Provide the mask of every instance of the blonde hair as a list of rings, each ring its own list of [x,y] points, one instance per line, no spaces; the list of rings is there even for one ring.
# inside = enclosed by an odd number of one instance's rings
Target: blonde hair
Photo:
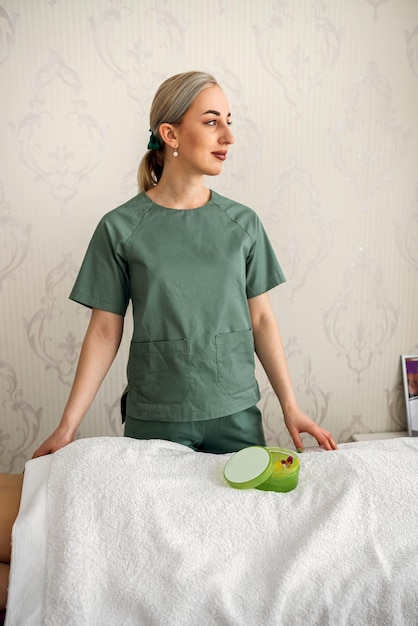
[[[138,185],[139,191],[146,191],[156,185],[161,177],[164,166],[164,151],[165,145],[159,133],[159,128],[162,123],[177,125],[181,124],[184,115],[196,97],[206,88],[219,85],[213,76],[207,73],[198,71],[192,71],[172,76],[162,83],[155,94],[150,111],[150,129],[154,136],[160,143],[161,147],[155,150],[148,150],[142,159],[138,169]]]

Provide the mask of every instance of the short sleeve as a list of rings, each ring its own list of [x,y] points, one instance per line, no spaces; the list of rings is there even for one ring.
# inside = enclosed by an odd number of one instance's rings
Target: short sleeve
[[[77,278],[70,295],[70,299],[91,308],[98,308],[106,311],[124,316],[130,299],[130,285],[128,267],[124,259],[122,242],[118,238],[118,231],[112,223],[103,218],[97,227],[90,242]]]
[[[260,220],[256,217],[254,230],[251,234],[253,241],[247,258],[246,267],[246,286],[247,298],[255,297],[266,292],[285,281],[285,277],[269,239]]]

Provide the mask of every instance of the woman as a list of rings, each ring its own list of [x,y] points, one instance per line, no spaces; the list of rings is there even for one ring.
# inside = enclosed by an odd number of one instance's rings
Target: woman
[[[11,535],[12,527],[17,516],[19,508],[23,481],[23,474],[0,474],[0,611],[4,611],[6,605],[11,553]]]
[[[125,436],[169,439],[201,451],[220,453],[235,451],[249,445],[265,445],[260,412],[256,406],[260,394],[254,374],[254,349],[281,404],[286,425],[296,447],[302,449],[301,432],[309,432],[326,450],[337,448],[332,436],[303,413],[297,404],[290,380],[278,327],[269,302],[268,290],[284,281],[283,274],[257,215],[249,208],[222,197],[205,186],[203,177],[220,175],[234,138],[230,128],[231,114],[226,97],[214,78],[204,72],[189,72],[171,77],[161,85],[155,96],[150,113],[151,138],[139,169],[139,195],[104,216],[96,229],[70,297],[92,309],[91,320],[84,340],[72,389],[58,428],[38,449],[34,456],[52,453],[71,442],[95,396],[119,348],[126,309],[132,299],[134,327],[128,365],[128,390],[124,404]]]

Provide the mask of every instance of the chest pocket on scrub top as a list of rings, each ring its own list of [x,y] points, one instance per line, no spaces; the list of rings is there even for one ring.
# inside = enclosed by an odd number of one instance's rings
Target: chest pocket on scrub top
[[[218,382],[231,396],[240,395],[244,392],[253,390],[255,384],[254,371],[254,343],[252,329],[247,330],[237,331],[227,333],[223,333],[216,335],[216,351]]]
[[[137,341],[131,343],[128,367],[129,390],[134,390],[134,394],[140,403],[171,404],[177,404],[181,403],[188,390],[190,365],[189,364],[189,347],[187,339],[162,341],[142,343]]]

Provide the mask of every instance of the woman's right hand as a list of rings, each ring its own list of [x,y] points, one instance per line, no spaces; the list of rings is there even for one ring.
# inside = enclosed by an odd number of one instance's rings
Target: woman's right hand
[[[38,448],[34,453],[32,458],[35,458],[46,455],[51,454],[64,447],[70,443],[74,440],[74,436],[63,430],[62,428],[58,427]]]

